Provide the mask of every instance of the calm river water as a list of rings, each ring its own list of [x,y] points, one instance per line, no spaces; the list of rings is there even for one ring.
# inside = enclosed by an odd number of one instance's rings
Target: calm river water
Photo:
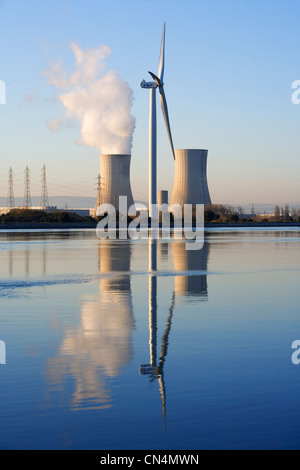
[[[292,363],[292,343],[300,337],[300,229],[279,229],[211,230],[206,234],[204,248],[199,251],[186,251],[184,242],[179,240],[137,241],[99,241],[94,231],[0,232],[0,336],[2,351],[6,352],[6,364],[0,364],[0,449],[152,449],[300,449],[300,367]],[[157,271],[149,271],[149,256],[157,256]]]

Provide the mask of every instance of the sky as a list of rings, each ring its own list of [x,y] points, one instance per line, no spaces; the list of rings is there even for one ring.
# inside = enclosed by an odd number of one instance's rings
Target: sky
[[[134,130],[132,138],[131,181],[134,198],[141,201],[148,200],[148,147],[149,91],[141,89],[139,85],[142,79],[151,80],[147,70],[157,73],[163,23],[166,22],[166,59],[164,81],[175,148],[191,148],[208,149],[208,180],[212,201],[216,203],[239,204],[277,203],[300,204],[299,180],[300,168],[300,105],[292,103],[292,82],[300,80],[299,29],[300,4],[298,0],[184,0],[84,0],[43,0],[0,0],[0,78],[6,87],[6,104],[0,104],[0,197],[7,197],[8,168],[13,167],[16,197],[24,193],[24,169],[28,165],[31,172],[31,194],[40,195],[41,166],[46,165],[49,196],[68,195],[94,196],[96,192],[96,179],[99,173],[99,149],[81,142],[81,122],[74,116],[54,131],[49,122],[63,122],[67,110],[59,97],[62,91],[49,82],[49,71],[58,64],[70,78],[76,69],[74,47],[80,51],[103,50],[104,45],[110,51],[102,62],[101,74],[114,74],[132,94],[131,116]],[[158,188],[172,191],[174,176],[174,163],[157,96],[158,128]]]

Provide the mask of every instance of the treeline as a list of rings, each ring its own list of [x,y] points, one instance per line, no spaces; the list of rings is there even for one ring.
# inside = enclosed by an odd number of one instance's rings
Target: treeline
[[[294,208],[290,210],[288,204],[284,207],[275,206],[274,214],[263,214],[257,215],[253,206],[251,215],[245,215],[244,209],[240,206],[235,208],[234,206],[217,204],[213,205],[205,206],[205,223],[235,223],[239,222],[248,223],[262,223],[293,222],[300,223],[300,209]]]
[[[215,204],[215,205],[205,206],[205,213],[204,215],[206,223],[266,223],[276,223],[291,222],[300,223],[300,209],[294,208],[290,210],[288,206],[280,207],[277,204],[273,214],[269,215],[266,214],[256,215],[253,207],[252,214],[246,216],[243,207],[235,207],[228,205]],[[95,225],[100,218],[96,220],[92,217],[83,217],[75,213],[60,211],[47,212],[42,210],[20,209],[12,209],[9,213],[0,215],[0,224],[17,224],[21,223],[26,224],[80,224]],[[128,217],[128,224],[132,219]]]
[[[91,217],[82,217],[77,214],[68,212],[55,211],[51,212],[47,212],[42,210],[20,209],[13,209],[9,213],[0,215],[0,224],[14,224],[23,223],[46,224],[61,224],[59,223],[68,224],[76,223],[85,224],[95,224],[95,220]]]
[[[300,209],[294,208],[293,207],[290,211],[289,205],[285,205],[284,207],[280,207],[279,205],[276,205],[272,219],[277,222],[300,222]]]

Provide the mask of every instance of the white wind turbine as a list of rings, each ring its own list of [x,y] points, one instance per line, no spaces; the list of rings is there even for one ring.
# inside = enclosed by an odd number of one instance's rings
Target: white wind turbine
[[[158,76],[157,76],[151,72],[149,72],[155,82],[146,82],[144,79],[140,84],[141,88],[150,89],[150,105],[149,128],[149,216],[155,219],[158,219],[158,215],[156,207],[157,201],[157,130],[156,107],[156,89],[159,88],[161,105],[173,156],[175,160],[175,155],[171,132],[168,111],[164,88],[163,78],[164,74],[165,48],[165,24],[164,22],[160,55],[158,71]]]

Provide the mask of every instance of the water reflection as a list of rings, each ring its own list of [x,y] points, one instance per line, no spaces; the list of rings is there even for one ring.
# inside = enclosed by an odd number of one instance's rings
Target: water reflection
[[[168,243],[161,241],[158,245],[158,257],[161,261],[166,262],[168,262],[169,254],[169,243]]]
[[[8,253],[9,261],[9,274],[11,278],[13,276],[14,268],[13,270],[14,262],[14,252],[11,250],[10,249]]]
[[[39,250],[38,256],[31,256],[36,253],[33,253],[28,245],[26,249],[21,251],[21,256],[16,256],[16,251],[12,249],[7,251],[8,265],[8,272],[10,277],[12,277],[16,274],[24,273],[28,278],[32,273],[35,275],[37,271],[42,273],[42,274],[47,275],[47,245],[43,244],[42,250]],[[37,265],[39,268],[37,270]]]
[[[158,311],[157,304],[157,275],[155,275],[157,268],[157,240],[149,238],[149,243],[149,346],[150,360],[149,364],[144,364],[140,366],[140,375],[148,375],[151,383],[158,379],[162,408],[162,414],[164,425],[166,425],[166,403],[167,399],[164,375],[164,365],[167,354],[169,333],[171,329],[171,321],[173,314],[173,310],[175,302],[175,297],[173,294],[172,304],[165,333],[162,339],[162,345],[159,360],[157,360],[157,315]]]
[[[298,448],[299,415],[296,405],[299,389],[299,371],[291,363],[291,344],[300,328],[299,313],[299,230],[294,232],[266,233],[244,233],[214,232],[209,235],[210,251],[187,253],[181,240],[157,241],[156,270],[149,270],[149,257],[155,268],[155,243],[149,251],[148,241],[102,243],[93,235],[80,234],[79,240],[52,238],[29,240],[18,239],[13,244],[8,237],[0,246],[1,339],[7,343],[9,365],[1,370],[1,446],[8,448],[66,448],[131,449],[248,448],[281,446],[287,443],[290,448]],[[25,278],[26,249],[31,250],[28,257],[29,277]],[[44,262],[48,275],[41,274]],[[134,317],[138,328],[133,334]],[[47,257],[43,261],[43,247]]]
[[[20,277],[26,275],[26,277],[35,276],[41,274],[45,275],[57,272],[60,268],[59,261],[62,257],[56,252],[55,248],[61,248],[63,257],[67,257],[70,250],[63,251],[64,245],[70,241],[70,246],[75,246],[75,242],[84,243],[85,240],[89,241],[95,239],[95,233],[89,230],[85,231],[39,231],[25,232],[21,231],[3,232],[0,229],[0,243],[3,247],[0,251],[0,275],[4,277]],[[66,260],[63,268],[69,268],[68,271],[72,270],[71,263],[77,262],[82,267],[80,254],[77,250],[77,257],[73,256]],[[55,257],[51,256],[55,252]]]
[[[81,312],[80,323],[77,328],[70,328],[66,332],[57,357],[49,362],[48,371],[52,384],[61,385],[67,380],[68,375],[71,375],[75,382],[75,390],[72,396],[71,408],[100,408],[112,406],[112,399],[108,380],[118,376],[125,365],[129,363],[132,358],[132,352],[131,335],[134,324],[130,274],[131,247],[129,243],[117,244],[107,241],[99,246],[99,260],[100,274],[121,273],[116,277],[100,279],[99,292],[97,296],[92,295],[85,299],[81,306]]]
[[[167,356],[169,341],[169,336],[171,328],[175,304],[175,292],[173,294],[165,331],[162,337],[161,344],[161,349],[159,359],[157,361],[157,300],[156,296],[157,282],[157,277],[152,277],[152,291],[149,293],[154,302],[150,305],[149,312],[149,337],[150,359],[150,363],[141,365],[140,370],[140,375],[148,375],[150,382],[158,381],[162,408],[162,418],[165,427],[166,425],[166,414],[167,394],[164,373],[164,367]]]
[[[191,271],[191,274],[182,276],[180,275],[175,277],[175,292],[176,296],[194,296],[198,297],[202,300],[208,300],[208,295],[207,276],[206,274],[208,266],[209,248],[209,244],[205,241],[203,248],[200,250],[191,251],[186,249],[185,243],[176,242],[172,244],[172,252],[175,272]],[[203,271],[204,273],[200,275],[193,274],[192,271]]]
[[[30,257],[30,251],[28,248],[25,252],[25,271],[27,276],[28,276],[30,271],[29,267]]]
[[[73,251],[63,250],[64,245],[59,244],[56,249],[53,244],[49,244],[42,238],[39,250],[27,243],[32,241],[30,237],[25,237],[25,250],[22,246],[21,257],[13,250],[8,251],[10,277],[15,274],[14,264],[22,263],[22,272],[28,275],[42,271],[45,276],[53,271],[52,264],[64,254],[60,262],[65,264],[64,269],[74,269],[70,263],[76,252],[76,269],[94,269],[88,264],[92,261],[97,271],[104,276],[99,278],[99,289],[96,294],[91,292],[80,297],[79,318],[73,316],[71,326],[63,329],[63,336],[55,356],[48,360],[47,369],[51,392],[67,390],[70,378],[74,381],[71,399],[68,404],[72,409],[103,408],[112,407],[111,379],[118,377],[133,357],[132,342],[132,332],[134,325],[131,264],[133,255],[136,263],[140,255],[142,270],[145,269],[145,245],[128,241],[100,241],[89,235],[91,241],[88,245],[88,251],[80,253]],[[200,251],[188,251],[184,241],[172,241],[167,243],[153,237],[148,242],[148,278],[149,364],[141,365],[140,374],[148,376],[151,383],[157,381],[161,399],[163,423],[166,423],[166,413],[167,393],[164,367],[166,362],[172,322],[175,311],[175,302],[183,297],[192,297],[197,300],[208,300],[207,273],[209,248],[207,243]],[[174,285],[167,294],[170,300],[161,338],[158,345],[158,294],[160,279],[159,270],[171,266],[173,261],[174,268],[171,272],[171,281]],[[136,274],[145,276],[144,272]],[[16,270],[21,271],[19,264]]]
[[[176,296],[197,296],[201,299],[207,300],[208,291],[207,286],[207,273],[209,250],[208,243],[205,243],[202,250],[190,251],[186,249],[186,244],[178,242],[172,243],[172,253],[175,272],[196,271],[204,271],[206,274],[195,274],[183,276],[181,275],[175,275],[175,288],[171,300],[166,326],[161,341],[161,348],[159,358],[157,353],[158,317],[158,313],[157,290],[158,286],[157,265],[157,253],[165,260],[168,258],[168,245],[163,243],[157,244],[157,240],[149,238],[149,355],[150,357],[149,364],[142,364],[139,371],[141,375],[148,376],[150,382],[158,381],[162,408],[162,417],[165,428],[166,426],[166,416],[167,394],[164,369],[168,351],[169,339],[175,307]]]

